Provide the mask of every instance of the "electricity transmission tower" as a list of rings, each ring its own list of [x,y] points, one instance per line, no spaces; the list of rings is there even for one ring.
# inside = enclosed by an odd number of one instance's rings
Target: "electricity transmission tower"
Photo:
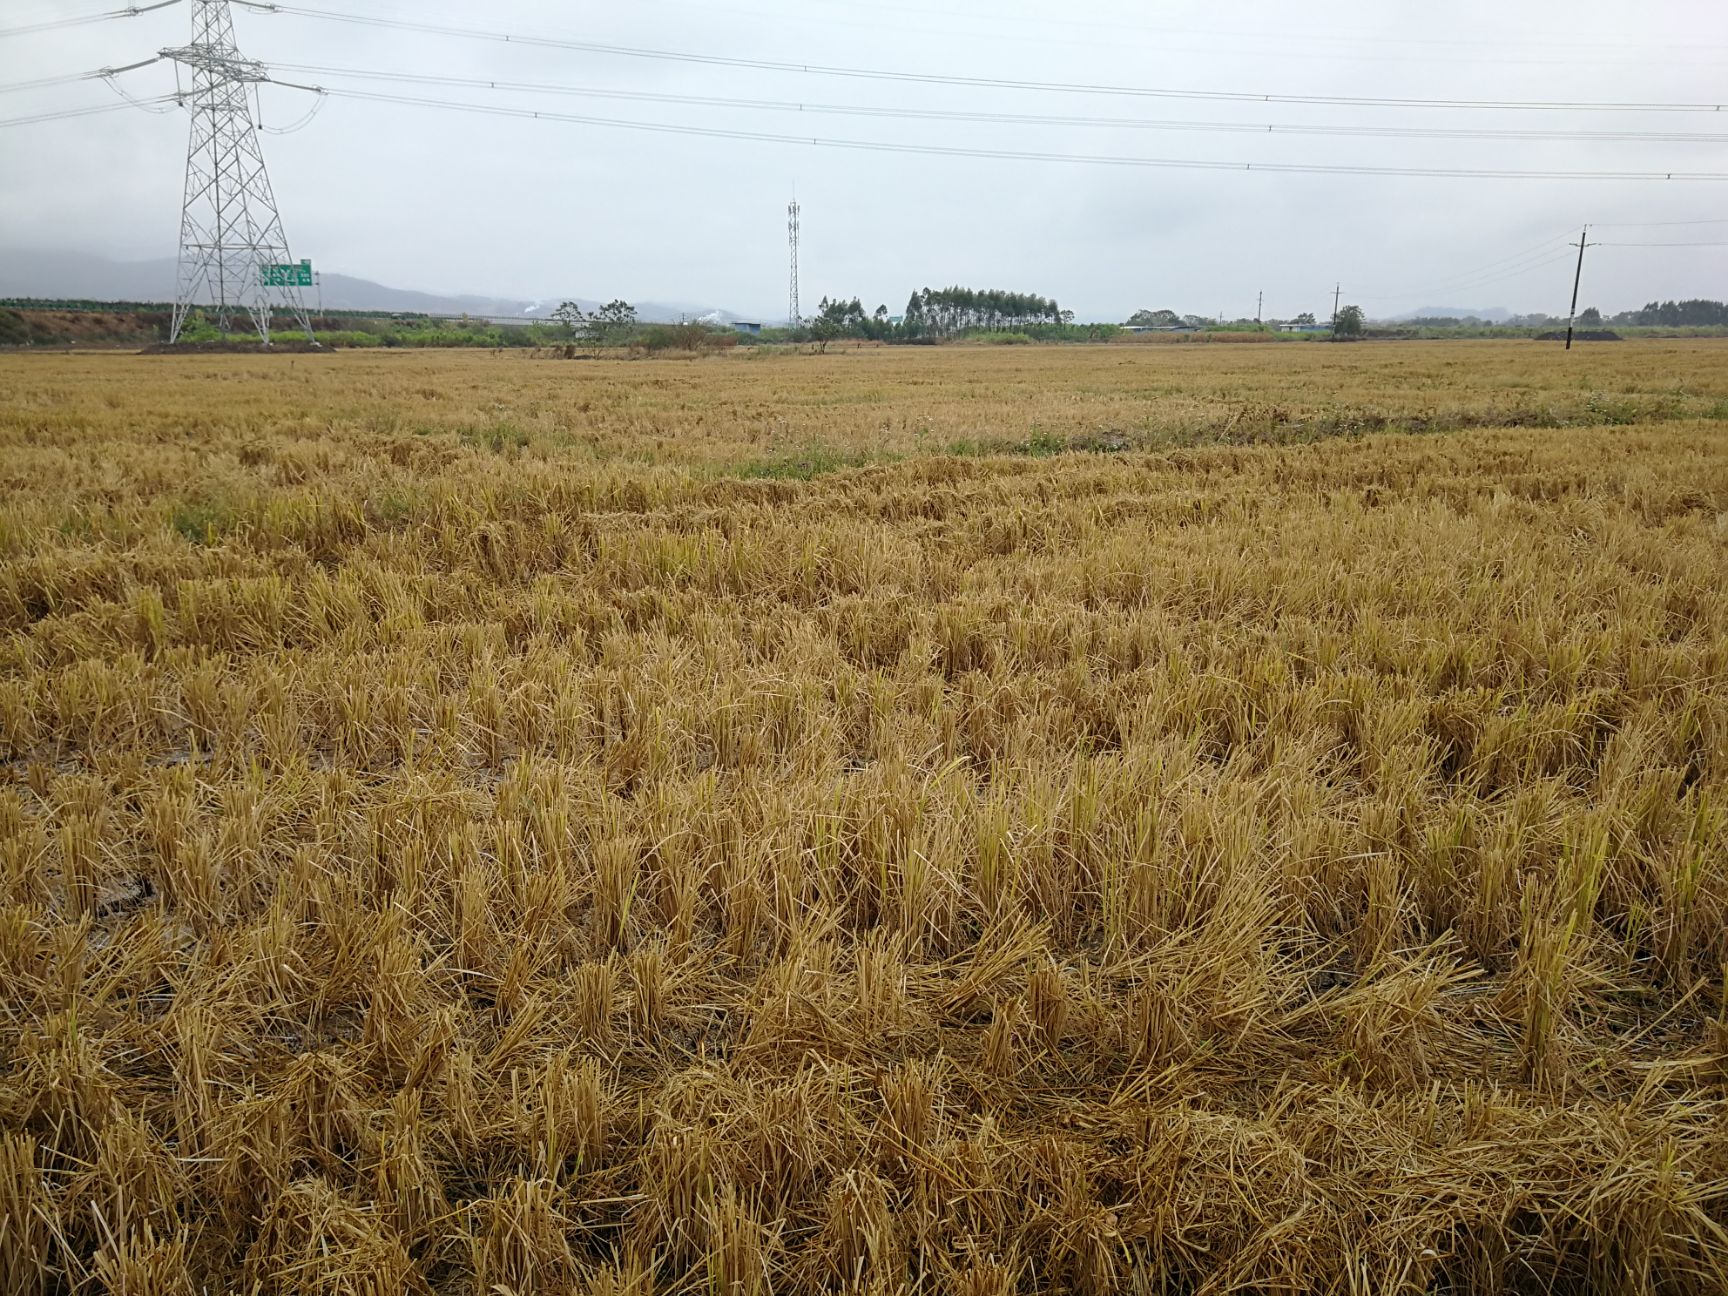
[[[801,224],[801,205],[794,199],[788,207],[788,225],[790,258],[789,303],[788,321],[789,327],[795,330],[801,326],[801,316],[799,274],[799,247]]]
[[[311,341],[315,338],[301,293],[264,161],[253,110],[255,86],[270,79],[262,63],[242,57],[236,43],[229,0],[192,0],[192,43],[185,47],[161,50],[162,57],[188,67],[192,75],[192,89],[185,97],[191,116],[179,257],[178,287],[170,338],[177,342],[190,312],[197,306],[210,306],[217,327],[226,332],[231,316],[245,311],[264,345],[269,345],[273,306],[281,305]]]

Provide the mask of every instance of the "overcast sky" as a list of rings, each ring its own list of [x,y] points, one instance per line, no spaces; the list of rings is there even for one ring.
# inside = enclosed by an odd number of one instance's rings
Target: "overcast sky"
[[[786,204],[794,189],[803,205],[804,306],[829,293],[901,310],[910,289],[956,283],[1043,292],[1089,318],[1121,318],[1139,306],[1252,317],[1261,290],[1268,317],[1330,311],[1333,282],[1377,316],[1432,304],[1565,312],[1571,276],[1564,243],[1582,223],[1728,218],[1728,182],[1430,178],[1189,170],[864,151],[511,118],[330,97],[305,129],[263,140],[291,246],[321,268],[426,291],[696,302],[777,320],[786,314]],[[1671,104],[1728,102],[1728,4],[1720,0],[1305,0],[1300,4],[1255,0],[770,0],[573,3],[563,0],[301,0],[324,11],[712,56],[950,76],[1262,94]],[[1728,115],[1667,112],[1500,111],[1224,102],[917,83],[678,62],[421,33],[235,9],[241,50],[270,64],[514,81],[611,91],[879,108],[1185,122],[1728,135]],[[1508,170],[1728,172],[1728,144],[1717,142],[1234,134],[1107,125],[914,120],[364,81],[323,72],[278,70],[278,79],[675,126],[967,149],[1207,161]],[[47,247],[142,259],[174,255],[184,163],[185,117],[129,111],[0,129],[0,249]],[[132,62],[189,38],[185,4],[139,17],[0,39],[0,85]],[[1604,247],[1589,254],[1584,299],[1613,311],[1661,297],[1728,297],[1728,247]],[[113,102],[100,81],[0,94],[0,120]],[[0,29],[116,7],[118,0],[0,0]],[[1727,224],[1601,230],[1604,242],[1728,242]],[[266,126],[291,126],[310,106],[307,94],[266,87],[261,98]],[[140,97],[174,89],[167,65],[127,74],[123,84]]]

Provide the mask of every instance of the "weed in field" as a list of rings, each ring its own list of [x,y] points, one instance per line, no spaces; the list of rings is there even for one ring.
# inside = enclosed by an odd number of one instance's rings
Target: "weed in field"
[[[488,426],[463,428],[459,434],[461,440],[471,446],[487,450],[496,455],[506,455],[520,451],[528,446],[532,439],[527,431],[508,422],[502,422]]]
[[[210,501],[191,501],[175,505],[171,515],[171,525],[178,534],[196,544],[212,544],[218,541],[224,533],[236,524],[236,515],[233,509],[223,504]]]
[[[791,480],[807,481],[845,469],[861,467],[888,460],[869,451],[836,449],[824,446],[809,446],[801,451],[740,463],[728,473],[746,479]]]

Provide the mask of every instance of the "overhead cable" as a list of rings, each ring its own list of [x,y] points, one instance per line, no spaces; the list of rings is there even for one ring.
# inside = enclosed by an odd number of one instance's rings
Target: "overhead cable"
[[[129,105],[156,114],[165,114],[175,111],[180,105],[179,97],[173,95],[147,100],[133,96],[122,86],[115,75],[111,73],[100,78],[109,89]],[[166,106],[155,106],[163,103],[165,98]]]
[[[24,82],[0,84],[0,94],[27,91],[74,83],[95,78],[103,74],[99,71],[88,72],[45,78]]]
[[[1230,122],[1011,113],[888,107],[689,95],[478,78],[283,63],[273,65],[281,70],[362,80],[468,88],[722,108],[893,119],[961,121],[989,124],[1116,128],[1179,132],[1447,139],[1496,139],[1541,141],[1636,142],[1728,144],[1728,133],[1543,130]]]
[[[1469,291],[1523,276],[1568,260],[1570,255],[1563,242],[1564,234],[1558,234],[1533,248],[1418,287],[1371,293],[1354,292],[1364,300],[1383,300]]]
[[[896,7],[872,2],[869,16],[841,17],[832,4],[798,6],[790,14],[742,6],[731,0],[657,0],[661,6],[777,23],[817,24],[876,32],[891,30],[897,37],[916,36],[1035,45],[1046,50],[1053,46],[1133,50],[1118,35],[1106,40],[1084,34],[1088,26],[1137,30],[1133,25],[1089,23],[1063,10],[1058,17],[1037,20],[992,13],[984,27],[912,26],[895,17],[883,22],[883,12]],[[1412,63],[1433,66],[1433,52],[1392,52],[1390,46],[1456,45],[1460,42],[1397,38],[1374,41],[1379,48],[1347,51],[1336,47],[1358,40],[1329,29],[1320,35],[1266,29],[1256,23],[1253,29],[1233,31],[1187,27],[1137,28],[1158,31],[1157,54],[1216,54],[1215,39],[1228,40],[1232,54],[1329,63],[1350,62],[1375,64]],[[1552,57],[1519,56],[1517,37],[1461,43],[1465,46],[1487,46],[1491,52],[1470,55],[1471,66],[1560,67],[1575,70],[1588,63],[1624,68],[1629,63],[1660,63],[1665,70],[1721,67],[1722,59],[1709,57],[1709,45],[1682,47],[1687,56],[1705,55],[1706,61],[1676,59],[1673,51],[1640,55],[1640,46],[1629,42],[1595,46],[1550,39],[1546,33],[1540,40],[1526,41]],[[1042,35],[1004,31],[1004,22],[1043,21],[1061,30]],[[981,16],[919,6],[908,10],[922,19],[949,17],[973,21]],[[1169,36],[1200,38],[1194,45],[1170,41]],[[1302,48],[1300,43],[1317,41],[1334,48]]]
[[[1023,161],[1040,161],[1123,167],[1310,174],[1368,175],[1440,178],[1467,178],[1521,180],[1728,181],[1728,172],[1513,170],[1252,162],[1122,156],[963,147],[873,141],[657,123],[324,87],[326,93],[343,98],[523,119],[553,121],[658,133],[800,145],[860,151]]]
[[[1266,39],[1293,41],[1503,49],[1509,39],[1516,39],[1518,34],[1502,33],[1495,38],[1475,37],[1396,36],[1344,31],[1328,26],[1304,32],[1263,30],[1257,27],[1253,34]],[[1245,33],[1223,29],[1087,19],[1064,13],[1057,16],[991,14],[991,21],[1070,28],[1075,26],[1118,31],[1141,31],[1157,34],[1200,35],[1239,40]],[[1629,48],[1659,51],[1694,51],[1700,49],[1721,49],[1723,45],[1696,42],[1674,43],[1583,41],[1573,40],[1555,31],[1528,32],[1528,40],[1539,40],[1546,49],[1597,49],[1619,51]],[[850,3],[877,13],[885,10],[927,15],[935,14],[966,19],[978,15],[921,4],[896,4],[881,0],[831,0],[840,4]]]
[[[1591,227],[1597,229],[1622,228],[1645,228],[1713,225],[1728,225],[1728,218],[1706,218],[1700,219],[1629,222],[1592,222]]]
[[[313,19],[542,48],[564,49],[612,56],[867,80],[1062,93],[1191,100],[1419,109],[1486,109],[1490,110],[1699,113],[1724,111],[1721,104],[1530,101],[1283,94],[1213,90],[1192,90],[917,73],[704,54],[608,44],[568,38],[460,27],[346,13],[286,4],[254,4],[254,8]]]
[[[153,65],[162,61],[160,55],[120,67],[106,67],[74,74],[68,74],[25,82],[0,84],[0,94],[32,90],[92,80],[109,79],[126,72]]]
[[[1573,255],[1562,251],[1496,271],[1424,288],[1395,293],[1357,294],[1367,300],[1447,295],[1470,292],[1527,277],[1532,274],[1570,264]]]
[[[0,119],[0,128],[28,125],[121,111],[136,106],[148,106],[155,103],[177,103],[176,96],[168,95],[151,101],[123,102],[45,113],[10,119]]]
[[[0,38],[30,34],[98,23],[116,19],[133,17],[179,4],[182,0],[160,0],[159,3],[144,5],[135,4],[119,9],[81,16],[64,18],[9,28],[0,28]]]
[[[258,128],[268,134],[280,136],[294,134],[310,125],[322,110],[327,100],[326,92],[313,86],[316,96],[307,112],[290,124],[283,127],[275,127],[264,125],[261,106],[259,110]],[[303,89],[308,87],[291,86],[288,88]],[[281,84],[273,81],[267,84]]]

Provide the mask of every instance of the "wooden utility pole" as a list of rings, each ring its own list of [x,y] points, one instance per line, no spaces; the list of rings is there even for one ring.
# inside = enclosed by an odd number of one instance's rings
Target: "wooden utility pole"
[[[1588,225],[1583,228],[1578,246],[1579,252],[1567,329],[1566,350],[1570,351],[1573,346],[1575,322],[1577,313],[1585,249],[1588,245]]]
[[[1339,306],[1341,299],[1341,284],[1335,288],[1335,296],[1334,309],[1332,317],[1332,340],[1336,341],[1338,336],[1339,312]]]

